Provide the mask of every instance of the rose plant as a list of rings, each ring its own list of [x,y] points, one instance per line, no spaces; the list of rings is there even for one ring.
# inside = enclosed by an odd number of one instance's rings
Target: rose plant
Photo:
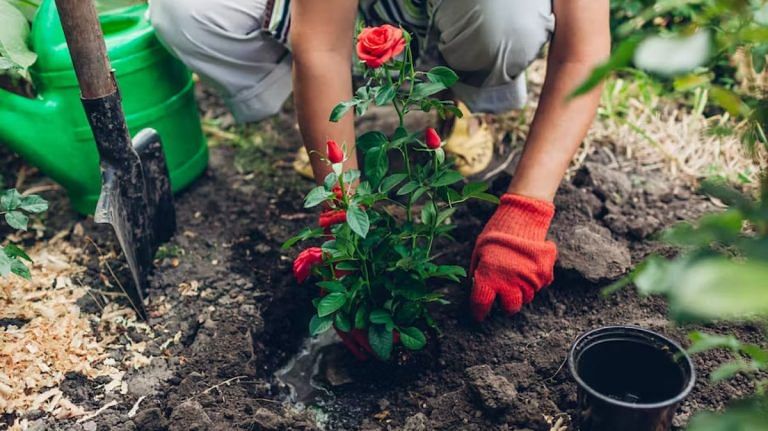
[[[455,84],[458,78],[451,69],[440,66],[425,72],[415,70],[408,32],[391,26],[361,29],[357,42],[358,58],[365,63],[364,84],[357,90],[353,99],[339,104],[332,111],[330,121],[337,121],[354,107],[357,115],[363,115],[371,104],[393,106],[398,115],[400,127],[390,137],[379,131],[368,132],[357,138],[356,147],[363,159],[364,174],[357,170],[344,170],[343,163],[352,148],[329,140],[324,160],[333,167],[323,184],[311,190],[305,198],[305,208],[323,206],[318,227],[307,227],[283,245],[287,248],[301,241],[324,240],[321,245],[304,249],[295,260],[293,268],[297,281],[302,282],[312,275],[316,276],[320,294],[313,302],[316,309],[309,326],[312,336],[335,328],[348,348],[359,358],[364,359],[371,355],[387,361],[398,343],[408,350],[421,350],[427,343],[426,329],[436,327],[426,304],[447,302],[435,288],[435,278],[457,282],[467,274],[461,266],[435,263],[435,241],[439,238],[450,238],[451,218],[458,206],[474,198],[498,203],[496,196],[486,193],[486,184],[456,185],[464,179],[446,158],[439,135],[432,129],[409,132],[404,127],[404,117],[413,110],[429,111],[435,109],[442,118],[449,112],[460,115],[453,102],[431,97]]]

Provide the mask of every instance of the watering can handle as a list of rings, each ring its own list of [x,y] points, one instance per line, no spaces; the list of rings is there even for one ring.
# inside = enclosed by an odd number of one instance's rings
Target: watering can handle
[[[111,68],[106,52],[106,45],[93,0],[56,0],[61,23],[76,73],[83,99],[97,99],[115,93],[117,88],[111,74]]]

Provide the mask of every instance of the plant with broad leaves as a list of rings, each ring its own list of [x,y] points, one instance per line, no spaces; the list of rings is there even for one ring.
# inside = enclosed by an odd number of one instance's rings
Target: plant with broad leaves
[[[765,130],[768,114],[765,94],[734,86],[736,76],[723,74],[722,64],[730,62],[735,54],[744,55],[752,69],[758,73],[764,72],[768,53],[768,3],[763,0],[666,0],[649,4],[632,19],[616,27],[616,34],[626,36],[605,64],[595,70],[574,95],[586,92],[614,71],[632,64],[667,79],[675,91],[682,92],[695,88],[703,88],[717,106],[737,118],[746,120],[742,140],[761,171],[758,191],[754,193],[739,191],[720,178],[703,182],[701,191],[725,203],[729,209],[719,213],[705,215],[695,223],[682,223],[664,232],[661,239],[682,249],[676,258],[652,256],[640,263],[629,276],[606,289],[607,294],[632,282],[643,295],[663,295],[668,299],[671,315],[677,322],[750,321],[765,325],[768,314],[768,175],[759,159],[765,152],[756,151],[760,145],[768,146]],[[733,359],[711,372],[710,379],[715,382],[743,373],[754,377],[756,393],[752,399],[734,405],[721,414],[704,413],[693,416],[688,431],[721,431],[741,429],[768,429],[768,381],[761,380],[768,369],[768,337],[761,343],[745,343],[730,335],[715,335],[696,332],[690,334],[692,354],[718,348],[729,351]],[[650,21],[672,22],[675,14],[683,19],[661,31],[646,25]],[[638,5],[646,0],[628,0]]]
[[[42,213],[48,209],[48,203],[44,199],[37,195],[22,195],[15,189],[9,189],[0,195],[0,213],[11,228],[19,230],[26,231],[28,227],[29,215]],[[13,244],[8,244],[4,246],[0,246],[0,278],[13,274],[26,279],[31,279],[30,270],[23,261],[31,262],[30,257],[19,247]]]
[[[337,121],[354,107],[358,115],[363,115],[370,104],[395,106],[401,124],[391,137],[377,131],[364,134],[357,139],[356,146],[364,161],[364,172],[343,169],[343,160],[350,153],[329,140],[325,160],[334,168],[322,184],[309,192],[305,200],[305,208],[323,206],[319,227],[307,227],[301,233],[285,242],[284,247],[290,247],[301,241],[323,239],[322,246],[305,249],[294,263],[295,276],[301,281],[312,273],[317,276],[321,296],[313,301],[316,311],[310,322],[310,333],[315,336],[334,327],[346,341],[349,334],[362,335],[364,347],[381,360],[389,360],[397,341],[407,350],[420,350],[428,343],[425,329],[436,327],[427,307],[431,303],[445,303],[444,296],[435,290],[436,280],[442,279],[457,282],[466,275],[464,267],[435,263],[435,240],[449,237],[452,230],[451,218],[458,206],[473,198],[498,203],[497,197],[486,193],[486,184],[469,184],[459,187],[462,177],[447,159],[435,130],[409,132],[404,127],[404,117],[414,110],[430,111],[435,108],[440,115],[456,111],[453,103],[430,97],[457,82],[457,75],[448,68],[438,67],[426,72],[415,71],[411,50],[406,42],[401,59],[391,58],[384,62],[372,60],[365,73],[366,83],[357,91],[354,100],[340,103],[332,112],[330,121]],[[410,41],[410,36],[402,31],[404,41]],[[394,34],[390,27],[387,36]]]

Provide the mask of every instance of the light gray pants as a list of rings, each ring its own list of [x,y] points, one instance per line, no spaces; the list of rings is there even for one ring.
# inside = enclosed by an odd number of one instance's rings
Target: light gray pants
[[[261,30],[267,0],[150,0],[149,12],[151,21],[161,39],[172,52],[209,84],[219,90],[237,120],[241,122],[257,121],[277,113],[291,91],[291,57],[287,48]],[[526,94],[525,69],[535,57],[554,29],[551,0],[430,0],[429,6],[439,51],[446,64],[459,73],[460,81],[453,89],[457,97],[468,105],[473,112],[498,113],[521,107],[525,102]]]

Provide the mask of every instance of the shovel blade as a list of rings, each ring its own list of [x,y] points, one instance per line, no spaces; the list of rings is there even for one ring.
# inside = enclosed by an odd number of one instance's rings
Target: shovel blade
[[[102,167],[102,189],[94,218],[97,223],[110,225],[120,245],[130,270],[133,283],[126,284],[123,289],[134,309],[142,320],[147,320],[147,314],[143,300],[144,294],[148,289],[148,281],[147,277],[149,269],[144,263],[147,259],[146,254],[149,249],[136,234],[137,230],[132,228],[132,222],[136,215],[132,213],[130,200],[126,198],[128,183],[123,179],[120,171],[111,167]]]
[[[124,289],[134,308],[142,319],[146,320],[147,314],[143,304],[143,298],[148,292],[148,276],[152,269],[153,259],[159,245],[172,237],[176,228],[175,213],[168,171],[159,135],[152,129],[142,130],[132,142],[126,124],[119,93],[115,92],[106,96],[94,99],[81,99],[91,127],[100,157],[100,166],[102,174],[102,189],[94,218],[97,223],[108,224],[112,227],[128,263],[134,283],[126,285]]]

